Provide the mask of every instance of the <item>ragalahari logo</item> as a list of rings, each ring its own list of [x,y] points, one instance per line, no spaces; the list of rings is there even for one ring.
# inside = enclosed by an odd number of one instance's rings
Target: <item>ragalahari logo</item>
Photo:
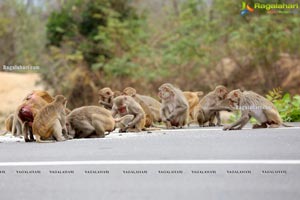
[[[254,12],[254,9],[249,6],[246,2],[242,2],[242,6],[241,13],[239,13],[243,16],[250,12]]]

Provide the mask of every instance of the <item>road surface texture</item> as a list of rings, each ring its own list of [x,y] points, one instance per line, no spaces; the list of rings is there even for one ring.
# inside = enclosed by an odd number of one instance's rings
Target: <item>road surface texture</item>
[[[292,128],[266,129],[258,129],[254,130],[247,128],[240,131],[222,131],[220,127],[208,128],[194,127],[176,130],[166,130],[138,133],[112,133],[104,139],[90,139],[74,140],[44,144],[30,143],[25,143],[19,139],[6,139],[10,136],[0,137],[0,189],[1,199],[5,200],[14,199],[19,200],[28,199],[32,200],[57,199],[71,200],[108,199],[125,200],[161,199],[165,200],[190,199],[240,200],[245,199],[254,200],[300,200],[300,132],[299,123],[294,123]]]

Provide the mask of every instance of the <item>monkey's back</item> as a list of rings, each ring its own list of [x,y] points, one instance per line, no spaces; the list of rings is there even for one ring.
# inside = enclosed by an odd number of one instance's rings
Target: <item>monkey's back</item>
[[[45,138],[49,138],[52,134],[53,132],[53,128],[55,121],[59,118],[57,110],[56,105],[55,105],[51,103],[43,107],[36,115],[34,119],[32,127],[33,131],[33,134],[37,135],[36,134],[41,136]]]

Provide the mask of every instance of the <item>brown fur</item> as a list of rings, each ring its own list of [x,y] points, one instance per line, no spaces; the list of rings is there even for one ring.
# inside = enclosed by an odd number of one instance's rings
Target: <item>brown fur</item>
[[[41,109],[36,115],[33,122],[32,129],[37,142],[49,142],[43,140],[52,139],[53,137],[58,141],[64,141],[65,139],[62,134],[63,130],[66,130],[66,120],[65,111],[66,103],[67,101],[65,97],[61,95],[57,95],[54,101],[48,104]]]
[[[135,89],[131,87],[128,87],[123,90],[124,94],[131,96],[141,104],[140,102],[144,102],[142,103],[146,105],[144,106],[142,105],[143,109],[145,107],[149,107],[145,110],[149,110],[151,112],[145,111],[146,115],[152,116],[152,120],[154,123],[157,122],[161,122],[160,111],[161,107],[161,103],[155,99],[149,96],[137,94],[136,90]]]
[[[196,92],[184,91],[183,94],[187,100],[189,105],[189,111],[190,121],[194,121],[195,119],[195,112],[199,107],[200,98],[203,94],[203,92],[202,91]]]
[[[217,125],[221,127],[221,122],[220,115],[219,111],[216,111],[215,112],[216,109],[222,102],[225,98],[228,93],[228,92],[227,88],[221,85],[219,85],[211,92],[210,92],[201,99],[199,105],[198,111],[196,115],[196,116],[199,126],[203,126],[206,124],[205,123],[209,122],[209,126],[215,126],[214,121],[215,118],[217,118]],[[220,106],[220,111],[223,110],[228,110],[228,108],[221,109],[223,108],[221,107]]]
[[[68,138],[80,138],[97,137],[101,138],[105,137],[105,132],[110,132],[114,130],[115,126],[115,121],[110,111],[101,107],[93,106],[86,106],[78,108],[77,108],[72,111],[67,117],[67,125],[68,133],[70,137]]]
[[[115,98],[113,101],[112,116],[115,117],[118,115],[121,117],[128,115],[132,115],[134,116],[132,120],[127,124],[127,126],[122,129],[120,129],[120,132],[138,132],[142,131],[145,127],[145,123],[146,119],[145,113],[141,106],[130,96],[124,95]]]
[[[33,120],[25,119],[20,118],[21,111],[25,109],[27,113],[31,113],[33,119],[37,113],[41,108],[54,100],[50,94],[45,91],[39,90],[35,90],[26,96],[23,100],[22,104],[18,106],[14,114],[12,129],[12,134],[13,132],[14,136],[23,135],[26,142],[30,141],[34,141],[34,140],[31,129],[31,124]],[[30,140],[28,137],[28,131],[30,134]]]
[[[274,104],[262,96],[254,92],[250,91],[245,91],[243,92],[239,90],[233,90],[228,94],[226,98],[228,101],[230,106],[235,109],[241,110],[242,114],[241,118],[232,124],[224,126],[224,130],[238,130],[243,128],[247,123],[252,116],[258,121],[258,124],[253,125],[253,128],[267,128],[268,126],[272,128],[276,128],[281,125],[288,126],[283,123],[277,109]]]
[[[100,89],[98,92],[99,104],[103,106],[105,108],[109,110],[111,110],[113,105],[114,92],[108,87],[107,87]]]
[[[186,125],[187,123],[188,118],[189,114],[189,105],[181,90],[177,88],[175,88],[172,84],[168,83],[165,83],[159,87],[159,91],[158,95],[162,102],[161,111],[161,116],[162,120],[166,125],[167,128],[182,127]]]

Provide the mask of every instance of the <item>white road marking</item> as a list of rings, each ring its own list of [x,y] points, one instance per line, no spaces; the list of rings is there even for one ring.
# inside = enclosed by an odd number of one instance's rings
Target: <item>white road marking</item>
[[[16,162],[0,162],[0,167],[11,166],[45,166],[74,165],[163,165],[179,165],[202,164],[222,164],[220,165],[229,164],[252,164],[261,165],[259,164],[276,165],[280,164],[287,165],[300,165],[300,160],[92,160],[90,161],[50,161]]]

